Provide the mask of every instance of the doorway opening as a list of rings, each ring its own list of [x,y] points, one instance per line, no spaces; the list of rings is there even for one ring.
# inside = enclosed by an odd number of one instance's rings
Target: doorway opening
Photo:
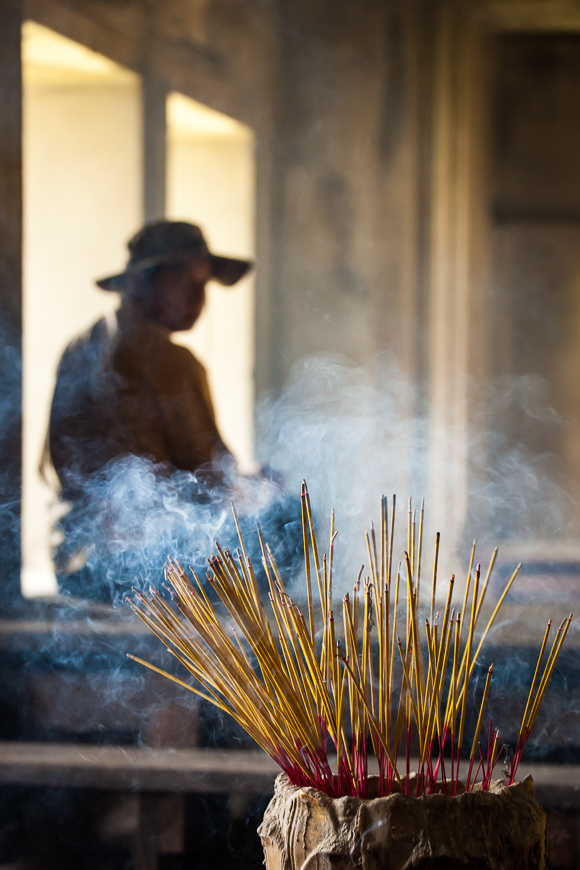
[[[140,76],[79,44],[31,20],[23,24],[24,288],[23,368],[24,372],[23,423],[23,520],[22,593],[27,597],[55,594],[57,588],[51,557],[51,531],[57,507],[54,489],[39,474],[58,362],[66,345],[99,318],[113,310],[118,303],[116,295],[99,292],[94,279],[121,270],[126,259],[125,243],[142,222],[142,135]]]
[[[571,33],[511,33],[497,38],[493,98],[491,172],[491,246],[496,314],[495,376],[507,376],[510,385],[497,408],[494,424],[507,457],[522,458],[535,473],[539,499],[528,498],[524,511],[517,512],[505,507],[496,520],[511,540],[517,557],[576,562],[576,574],[580,563],[580,549],[576,542],[580,526],[580,231],[580,35]]]

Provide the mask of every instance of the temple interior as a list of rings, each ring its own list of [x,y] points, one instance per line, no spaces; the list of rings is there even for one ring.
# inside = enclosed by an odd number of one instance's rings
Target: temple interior
[[[288,499],[299,497],[302,477],[308,480],[320,533],[327,537],[328,511],[334,507],[345,569],[337,569],[336,594],[349,590],[366,555],[363,536],[383,494],[399,496],[398,547],[404,552],[407,500],[425,501],[425,559],[436,531],[441,531],[440,573],[464,586],[474,537],[485,569],[495,545],[500,549],[485,605],[491,612],[517,563],[523,566],[487,643],[509,663],[499,672],[496,708],[506,710],[505,741],[517,739],[512,691],[533,666],[547,617],[558,624],[580,600],[580,5],[574,0],[4,0],[0,5],[0,622],[0,870],[73,869],[197,870],[262,867],[263,854],[256,830],[272,792],[277,767],[229,717],[177,686],[128,662],[127,653],[158,661],[155,642],[119,596],[111,605],[63,594],[54,562],[65,508],[54,469],[46,469],[47,433],[59,361],[66,346],[101,318],[114,318],[119,296],[99,290],[94,281],[125,269],[128,240],[146,223],[166,219],[199,224],[213,253],[252,261],[255,266],[233,289],[210,280],[203,313],[192,329],[173,336],[206,368],[217,425],[240,474],[233,500],[267,469],[248,523],[278,485]],[[548,816],[548,868],[580,868],[580,719],[580,635],[573,621],[526,764]],[[109,530],[117,554],[158,543],[158,576],[180,533],[162,517],[191,515],[160,488],[155,516],[141,500],[123,534]],[[118,499],[129,513],[145,476],[138,470]],[[211,556],[211,532],[191,524],[190,537]]]

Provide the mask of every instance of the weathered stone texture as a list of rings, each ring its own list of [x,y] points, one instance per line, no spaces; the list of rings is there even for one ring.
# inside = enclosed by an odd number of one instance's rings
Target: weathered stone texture
[[[440,794],[414,798],[398,794],[370,800],[348,797],[336,799],[310,788],[293,788],[284,774],[277,778],[275,795],[267,809],[259,831],[265,851],[267,870],[391,870],[438,868],[448,870],[542,870],[545,866],[545,843],[546,815],[536,801],[531,776],[509,788],[494,780],[490,793],[474,792],[452,797]]]

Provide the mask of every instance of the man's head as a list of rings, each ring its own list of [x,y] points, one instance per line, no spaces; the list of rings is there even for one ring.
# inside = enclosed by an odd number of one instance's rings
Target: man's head
[[[199,227],[188,223],[162,220],[147,224],[128,243],[130,258],[124,273],[96,281],[102,289],[118,291],[125,300],[129,299],[137,304],[148,319],[165,326],[172,331],[189,330],[201,314],[205,298],[205,286],[209,280],[214,279],[227,286],[232,286],[248,272],[252,265],[249,261],[215,255],[210,251]]]
[[[174,264],[158,266],[130,277],[126,288],[122,293],[123,300],[136,304],[147,319],[165,327],[172,332],[190,330],[201,314],[205,301],[205,286],[212,276],[212,266],[210,256],[200,255]]]

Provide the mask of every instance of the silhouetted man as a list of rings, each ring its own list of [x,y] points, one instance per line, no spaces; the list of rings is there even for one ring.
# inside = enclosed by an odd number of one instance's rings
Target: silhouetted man
[[[171,342],[171,333],[190,329],[198,319],[204,306],[206,284],[212,279],[231,287],[251,269],[251,262],[211,254],[200,229],[188,223],[162,220],[148,224],[128,243],[130,258],[124,273],[97,281],[102,289],[121,293],[121,305],[114,315],[102,319],[67,347],[60,362],[50,417],[49,436],[50,457],[61,484],[61,499],[73,505],[62,525],[66,535],[56,560],[61,587],[80,594],[89,594],[87,580],[70,569],[79,557],[74,532],[81,514],[89,509],[95,476],[117,458],[129,456],[147,457],[168,474],[176,470],[194,472],[209,485],[219,480],[220,471],[229,454],[218,431],[205,369],[187,349]],[[75,581],[67,585],[67,575]]]

